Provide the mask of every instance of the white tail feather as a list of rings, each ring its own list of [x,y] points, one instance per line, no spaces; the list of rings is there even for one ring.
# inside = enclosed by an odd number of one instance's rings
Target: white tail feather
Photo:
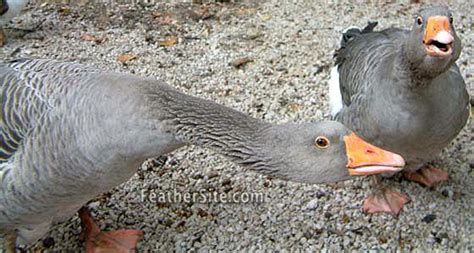
[[[338,70],[336,65],[335,67],[333,67],[330,74],[329,87],[329,97],[330,111],[332,116],[334,116],[342,109],[343,105],[342,99],[339,82],[339,75]]]
[[[342,31],[342,33],[346,33],[348,30],[352,29],[356,29],[361,30],[361,28],[357,26],[350,26],[346,28]]]

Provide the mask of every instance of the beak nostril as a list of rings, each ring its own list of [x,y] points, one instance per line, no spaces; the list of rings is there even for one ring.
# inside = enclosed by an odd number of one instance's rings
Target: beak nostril
[[[366,153],[371,154],[376,153],[374,151],[370,149],[366,149],[365,153],[366,151]]]

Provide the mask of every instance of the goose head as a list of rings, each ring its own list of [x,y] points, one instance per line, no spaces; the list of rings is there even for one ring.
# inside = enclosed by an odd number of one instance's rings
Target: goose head
[[[417,13],[414,14],[413,26],[409,40],[407,42],[406,56],[411,64],[412,68],[418,70],[423,76],[434,77],[447,70],[459,57],[462,47],[460,39],[457,36],[453,24],[454,20],[452,14],[448,8],[440,6],[421,8]]]
[[[394,173],[400,171],[405,164],[404,159],[400,156],[372,145],[364,141],[340,123],[332,121],[322,121],[314,123],[276,125],[263,132],[265,142],[261,142],[266,146],[261,150],[266,150],[264,156],[270,159],[254,163],[255,169],[268,170],[277,177],[293,181],[312,184],[336,182],[349,179],[353,176],[362,176],[386,173]]]

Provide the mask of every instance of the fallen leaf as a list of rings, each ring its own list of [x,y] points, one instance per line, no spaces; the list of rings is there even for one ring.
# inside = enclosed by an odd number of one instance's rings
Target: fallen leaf
[[[345,223],[346,224],[350,222],[350,217],[345,214],[344,214],[342,218],[343,223]]]
[[[125,55],[121,55],[117,57],[117,61],[124,63],[135,59],[137,58],[137,56],[132,54],[123,54]]]
[[[253,58],[247,57],[242,57],[244,58],[240,58],[231,62],[231,65],[236,68],[239,68],[244,65],[250,62],[253,62],[254,60]]]
[[[209,11],[209,7],[207,6],[203,6],[198,10],[194,11],[196,21],[197,20],[205,20],[213,17],[215,15]]]
[[[71,13],[71,9],[69,7],[63,6],[62,8],[61,6],[58,10],[59,14],[63,16],[69,15]]]
[[[270,15],[264,15],[260,16],[260,19],[263,21],[267,21],[271,19],[273,17]]]
[[[402,249],[405,247],[405,241],[403,239],[399,239],[398,242],[399,247]]]
[[[164,40],[159,42],[159,46],[166,47],[172,46],[176,44],[177,44],[178,41],[176,36],[171,36],[169,37]]]
[[[94,42],[98,44],[104,43],[103,42],[107,39],[103,38],[97,38],[96,36],[88,34],[85,34],[81,35],[80,39],[84,41],[89,41]]]
[[[251,15],[256,13],[257,12],[255,8],[241,8],[237,10],[236,13],[239,16]]]
[[[151,15],[153,18],[157,18],[161,17],[165,15],[165,13],[158,11],[154,11],[156,12],[152,12]]]
[[[303,106],[297,103],[291,103],[293,104],[289,104],[288,106],[291,111],[296,112],[300,111],[302,108],[303,110]]]
[[[172,14],[167,12],[157,12],[159,11],[152,13],[152,17],[156,20],[157,20],[160,25],[170,25],[176,22],[176,20],[174,19]]]
[[[95,41],[98,39],[94,36],[89,34],[84,34],[80,36],[81,40],[90,41]]]

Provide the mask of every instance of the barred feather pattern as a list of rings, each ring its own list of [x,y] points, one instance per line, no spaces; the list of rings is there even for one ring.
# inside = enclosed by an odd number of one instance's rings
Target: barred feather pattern
[[[53,110],[59,107],[59,100],[67,93],[69,88],[82,79],[78,76],[81,72],[90,71],[80,66],[46,60],[19,60],[0,64],[0,100],[2,108],[0,124],[0,218],[0,230],[8,230],[13,224],[23,222],[17,218],[24,214],[35,212],[40,212],[48,207],[40,207],[34,203],[42,203],[38,200],[50,197],[50,193],[56,190],[53,183],[43,184],[46,178],[45,174],[54,175],[60,172],[61,167],[68,162],[63,160],[66,156],[61,156],[61,152],[66,150],[66,140],[63,136],[73,135],[68,127],[61,129],[61,124],[55,124],[62,116]],[[47,163],[56,159],[63,161],[56,166],[46,166]],[[13,177],[18,182],[13,182]],[[71,162],[71,166],[77,163]],[[70,178],[71,182],[76,179]],[[30,219],[27,214],[26,219]]]
[[[65,75],[76,74],[82,72],[93,72],[93,70],[85,68],[77,64],[64,63],[45,60],[18,60],[12,62],[7,65],[12,71],[2,71],[2,81],[0,89],[0,102],[2,111],[0,123],[0,163],[7,162],[8,160],[17,149],[22,140],[28,132],[36,126],[41,124],[45,114],[55,107],[58,97],[65,92],[66,85],[57,85],[57,80],[51,80],[51,75],[58,80],[58,76]]]
[[[29,243],[41,236],[51,224],[69,217],[86,202],[101,193],[107,191],[130,178],[143,160],[156,152],[158,155],[164,152],[162,147],[173,141],[169,135],[152,142],[148,140],[162,133],[146,116],[141,122],[135,112],[142,110],[140,99],[126,95],[138,96],[137,88],[128,83],[140,82],[140,79],[128,78],[115,74],[97,74],[96,70],[76,64],[47,60],[28,60],[24,59],[0,64],[0,93],[2,109],[0,125],[0,133],[2,138],[0,142],[0,232],[17,231],[20,243]],[[112,113],[115,108],[121,113]]]

